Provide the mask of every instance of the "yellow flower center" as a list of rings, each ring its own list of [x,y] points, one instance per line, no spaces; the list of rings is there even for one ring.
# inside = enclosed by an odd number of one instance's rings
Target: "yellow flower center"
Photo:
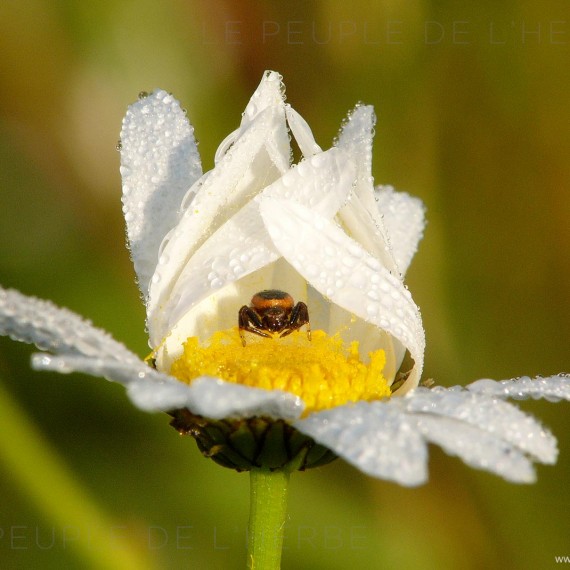
[[[390,396],[390,388],[381,373],[385,364],[385,354],[382,349],[370,353],[367,365],[360,360],[357,340],[346,347],[339,335],[331,336],[320,330],[314,331],[310,342],[304,332],[296,331],[284,338],[265,338],[249,336],[247,346],[242,346],[237,327],[214,334],[205,346],[200,346],[197,337],[190,337],[184,344],[184,351],[181,357],[173,363],[171,370],[172,375],[184,382],[191,383],[193,379],[205,375],[219,377],[226,381],[269,390],[276,389],[290,392],[302,398],[305,404],[305,414],[361,400],[376,400]]]

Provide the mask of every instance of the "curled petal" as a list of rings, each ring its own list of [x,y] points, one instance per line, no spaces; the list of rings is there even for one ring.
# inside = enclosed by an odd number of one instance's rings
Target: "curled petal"
[[[288,104],[285,107],[287,120],[294,137],[297,142],[302,153],[305,158],[310,157],[321,152],[321,149],[315,140],[312,131],[310,127],[303,117]]]
[[[387,332],[407,347],[415,363],[414,368],[405,384],[400,390],[404,392],[418,384],[422,369],[425,339],[419,311],[400,279],[394,276],[360,246],[331,221],[300,205],[280,200],[271,200],[260,204],[260,210],[268,232],[277,250],[314,288],[336,305]]]
[[[272,107],[282,107],[284,99],[285,90],[280,73],[266,70],[259,85],[249,101],[242,115],[240,127],[227,136],[216,151],[215,160],[216,165],[239,137],[252,125],[257,117],[265,110]],[[290,147],[286,129],[276,129],[274,138],[266,139],[266,149],[272,161],[282,173],[289,168],[290,158]]]
[[[414,422],[401,412],[398,406],[391,406],[381,402],[373,403],[359,402],[353,405],[346,405],[310,415],[308,418],[296,421],[293,425],[299,430],[327,447],[362,471],[372,476],[390,480],[406,486],[417,486],[427,481],[427,447]]]
[[[261,81],[249,101],[243,113],[240,128],[245,128],[252,123],[259,113],[270,107],[281,106],[284,100],[284,94],[285,88],[282,81],[282,77],[279,73],[272,71],[265,71]]]
[[[376,120],[373,107],[366,105],[357,105],[344,123],[337,139],[336,146],[343,149],[353,156],[357,163],[358,182],[354,192],[362,201],[364,206],[371,215],[378,219],[376,203],[373,194],[373,180],[371,172],[372,166],[372,150],[374,131],[374,127]]]
[[[518,400],[522,400],[528,398],[539,399],[543,398],[549,401],[556,402],[563,400],[570,400],[570,376],[562,374],[548,377],[539,377],[535,378],[525,377],[514,379],[500,381],[496,381],[488,379],[482,379],[472,383],[465,388],[471,392],[502,398],[510,398]]]
[[[393,255],[390,245],[388,235],[379,221],[379,215],[375,219],[366,208],[358,195],[353,195],[348,203],[339,212],[338,219],[351,237],[363,247],[368,253],[372,255],[389,271],[394,275],[399,276],[400,272]]]
[[[398,269],[403,276],[405,274],[418,247],[419,242],[423,236],[425,225],[425,208],[420,199],[411,196],[404,192],[396,192],[391,186],[378,186],[375,193],[378,209],[383,217],[384,225],[389,236],[392,250]]]
[[[389,238],[375,200],[373,189],[373,180],[371,172],[372,160],[372,145],[374,133],[375,117],[372,106],[358,105],[349,115],[339,134],[336,146],[343,149],[355,160],[357,168],[357,180],[351,200],[347,203],[339,213],[339,219],[351,237],[361,244],[368,252],[375,257],[391,272],[398,273]]]
[[[149,377],[128,385],[128,395],[139,408],[149,411],[165,411],[182,408],[187,408],[195,414],[214,419],[232,418],[236,419],[259,416],[290,420],[298,419],[304,408],[301,399],[289,393],[276,390],[263,390],[225,382],[219,379],[207,377],[196,378],[189,386],[162,374],[163,378],[159,381]]]
[[[158,261],[159,247],[165,235],[177,223],[179,206],[185,194],[202,174],[201,165],[193,130],[178,102],[166,91],[158,90],[130,106],[124,119],[121,134],[121,172],[123,183],[123,205],[129,245],[140,289],[145,299],[148,295],[148,287]]]
[[[211,297],[207,310],[211,312],[213,299],[223,288],[275,262],[280,256],[269,237],[259,213],[259,203],[264,200],[282,198],[308,206],[328,217],[332,218],[347,198],[354,179],[354,165],[341,149],[332,149],[301,162],[260,193],[257,199],[251,201],[217,230],[188,261],[174,287],[168,303],[158,321],[151,341],[158,344],[184,317],[192,328],[184,330],[185,338],[196,335],[196,327],[200,326],[201,314],[186,314],[207,298]],[[231,319],[235,323],[235,312],[244,298],[237,297]],[[220,311],[217,327],[223,328],[231,323],[222,322],[223,316]],[[240,293],[236,288],[235,295]]]
[[[230,218],[237,212],[256,194],[280,176],[281,172],[271,158],[267,150],[268,146],[281,130],[286,131],[283,108],[279,107],[270,107],[260,113],[222,158],[216,168],[204,177],[194,199],[189,204],[178,224],[168,235],[162,246],[161,259],[151,280],[150,297],[147,311],[149,332],[155,343],[159,336],[162,316],[167,311],[173,287],[187,262],[224,221]]]

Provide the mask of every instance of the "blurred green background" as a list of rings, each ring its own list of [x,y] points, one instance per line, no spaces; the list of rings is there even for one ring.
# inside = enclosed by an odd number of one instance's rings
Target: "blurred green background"
[[[117,142],[122,116],[139,91],[161,87],[176,94],[195,126],[205,171],[212,166],[215,147],[239,122],[242,110],[266,68],[283,74],[289,100],[309,122],[320,145],[329,146],[347,112],[360,100],[374,105],[378,116],[373,170],[377,183],[387,183],[421,197],[428,207],[429,226],[407,281],[422,311],[428,341],[426,375],[445,385],[464,384],[481,377],[503,378],[570,371],[570,183],[570,31],[567,0],[486,2],[421,1],[395,2],[177,0],[94,2],[63,0],[5,0],[0,7],[0,283],[57,302],[88,317],[143,356],[148,352],[144,330],[144,315],[124,241]],[[181,439],[168,425],[167,415],[146,415],[131,406],[120,387],[89,377],[34,373],[27,367],[31,348],[0,339],[0,375],[6,391],[25,413],[4,428],[4,458],[0,460],[0,567],[5,568],[88,568],[97,554],[90,541],[88,514],[67,515],[65,507],[80,487],[79,503],[89,506],[130,550],[154,568],[238,569],[244,567],[249,477],[228,471],[201,457],[191,439]],[[283,567],[299,569],[533,569],[555,566],[555,555],[570,555],[570,441],[567,404],[524,402],[522,407],[540,417],[558,435],[561,453],[557,467],[538,467],[538,484],[520,487],[471,469],[433,448],[429,483],[417,490],[367,478],[343,462],[292,477]],[[70,480],[52,481],[32,447],[18,443],[29,421],[41,437],[31,436]],[[49,490],[52,503],[34,499],[33,486]]]

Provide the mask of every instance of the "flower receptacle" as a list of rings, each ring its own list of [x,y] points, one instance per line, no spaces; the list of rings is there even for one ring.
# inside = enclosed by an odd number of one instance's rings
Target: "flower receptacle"
[[[200,450],[204,456],[209,457],[222,466],[240,471],[249,471],[253,469],[283,470],[288,472],[321,466],[336,460],[336,455],[327,448],[317,443],[311,438],[301,433],[285,421],[259,417],[244,419],[211,420],[192,414],[187,408],[169,412],[173,419],[170,423],[181,435],[191,435],[195,439]]]

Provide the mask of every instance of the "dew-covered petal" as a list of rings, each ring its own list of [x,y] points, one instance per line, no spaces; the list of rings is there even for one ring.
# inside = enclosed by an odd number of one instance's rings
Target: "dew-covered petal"
[[[393,255],[388,236],[382,225],[378,222],[379,218],[374,219],[364,205],[361,199],[358,195],[352,195],[350,201],[339,211],[338,220],[351,238],[358,242],[366,251],[377,259],[389,271],[396,276],[400,276],[400,272]]]
[[[278,419],[293,420],[299,418],[305,408],[300,398],[288,392],[257,389],[229,383],[214,377],[204,377],[194,380],[191,385],[180,382],[175,378],[148,367],[145,363],[139,360],[131,362],[119,361],[104,357],[71,355],[55,356],[43,353],[33,355],[32,364],[35,369],[52,371],[64,374],[79,372],[103,378],[126,385],[128,395],[135,405],[144,411],[167,411],[186,407],[193,413],[214,419],[252,417],[258,415]]]
[[[321,152],[321,148],[316,142],[310,127],[303,117],[288,104],[285,107],[287,120],[292,133],[304,157],[307,158],[312,156]]]
[[[471,393],[461,387],[432,389],[418,388],[401,397],[392,397],[389,401],[362,402],[316,413],[294,423],[295,427],[331,449],[368,474],[410,485],[419,484],[428,479],[425,472],[427,457],[425,444],[429,442],[441,446],[446,453],[457,456],[470,466],[492,472],[514,482],[531,483],[536,479],[532,461],[551,464],[556,461],[558,451],[555,438],[535,419],[500,399]],[[398,472],[398,466],[404,469],[405,476]]]
[[[418,384],[422,369],[425,339],[419,311],[410,294],[399,279],[386,270],[379,261],[366,252],[360,245],[350,238],[335,224],[303,206],[282,200],[272,200],[261,203],[260,210],[268,232],[277,250],[314,288],[333,303],[387,332],[398,340],[409,350],[415,365],[406,383],[400,388],[401,394]],[[337,254],[326,257],[322,254],[329,249]]]
[[[216,378],[208,377],[197,378],[189,385],[149,367],[142,362],[130,364],[102,358],[74,356],[54,356],[41,353],[33,356],[32,362],[34,369],[54,371],[60,373],[80,372],[120,383],[126,386],[129,397],[137,407],[146,411],[166,411],[183,408],[187,408],[193,413],[214,419],[252,417],[256,415],[291,420],[298,419],[304,408],[301,398],[286,392],[264,390],[228,383]]]
[[[155,347],[172,331],[188,312],[207,299],[207,306],[202,304],[202,309],[206,309],[210,319],[216,319],[216,296],[230,284],[274,262],[279,256],[269,241],[259,216],[257,204],[250,202],[213,234],[193,257],[189,259],[176,282],[167,302],[160,313],[156,315],[150,337],[151,345]],[[187,322],[194,329],[204,314],[194,314]],[[190,330],[185,332],[184,339],[196,334]],[[219,329],[218,320],[213,325],[214,330]],[[225,296],[225,292],[217,299],[221,302]],[[238,306],[233,313],[237,315]]]
[[[220,227],[200,248],[187,263],[173,288],[168,303],[158,317],[150,340],[155,347],[191,309],[229,284],[255,272],[276,261],[280,256],[269,237],[259,213],[259,201],[276,198],[286,199],[312,208],[326,217],[332,218],[347,198],[355,176],[354,164],[341,149],[331,149],[298,164],[269,186]],[[195,314],[188,322],[196,321],[202,318],[200,314]]]
[[[534,469],[531,462],[523,452],[509,444],[493,433],[487,433],[477,428],[457,420],[443,417],[425,416],[417,418],[417,427],[426,440],[439,446],[449,455],[458,456],[468,465],[474,468],[486,470],[501,476],[507,480],[519,483],[533,483],[536,478]]]
[[[373,193],[372,162],[372,150],[374,131],[374,127],[376,120],[373,107],[365,105],[357,105],[344,122],[336,142],[336,146],[343,149],[353,156],[357,164],[358,182],[354,193],[359,197],[367,211],[373,216],[378,217]]]
[[[208,377],[197,378],[189,385],[184,384],[162,374],[162,379],[158,381],[154,378],[146,378],[128,385],[129,398],[140,408],[149,411],[169,410],[186,408],[195,414],[214,419],[233,418],[237,419],[258,416],[290,420],[299,418],[304,408],[302,400],[293,394],[277,390],[263,390],[225,382],[219,379]]]
[[[345,205],[339,213],[339,220],[350,236],[361,244],[369,253],[375,257],[390,271],[396,274],[397,270],[388,235],[386,231],[374,197],[373,178],[371,173],[372,161],[372,146],[374,133],[375,117],[372,106],[358,105],[349,115],[340,132],[335,146],[345,149],[353,158],[357,166],[357,180],[351,200]]]
[[[221,159],[217,166],[199,181],[199,187],[194,198],[187,206],[177,226],[169,233],[161,246],[159,264],[151,280],[150,297],[148,308],[148,326],[152,337],[157,338],[156,328],[161,325],[157,320],[169,301],[173,287],[187,261],[219,226],[237,212],[256,194],[279,177],[282,173],[269,154],[268,148],[283,131],[287,137],[283,106],[274,106],[263,110],[237,139]]]
[[[123,122],[121,133],[121,172],[123,183],[123,205],[129,245],[140,289],[145,299],[148,295],[148,286],[157,264],[159,247],[165,235],[177,223],[179,206],[186,192],[202,174],[201,165],[193,130],[178,102],[166,91],[158,90],[141,99],[129,107]]]
[[[285,97],[285,88],[282,81],[282,77],[279,73],[272,71],[265,71],[259,85],[249,101],[242,115],[240,127],[226,139],[216,154],[216,164],[237,138],[243,134],[262,112],[269,108],[282,107]],[[265,148],[271,160],[276,166],[280,172],[284,172],[290,167],[291,151],[286,128],[275,129],[273,137],[267,139]]]
[[[140,360],[129,362],[116,360],[106,357],[92,356],[60,355],[56,356],[45,353],[37,353],[32,356],[32,367],[37,370],[56,372],[62,374],[67,374],[75,372],[79,372],[97,377],[103,377],[111,381],[126,385],[148,376],[155,376],[160,374]]]
[[[226,137],[219,146],[215,154],[215,165],[219,162],[233,144],[249,127],[255,120],[260,113],[271,107],[282,106],[284,99],[284,88],[281,75],[272,71],[266,71],[258,87],[250,99],[242,115],[240,126]],[[277,137],[271,141],[268,139],[270,157],[277,166],[279,170],[283,172],[289,167],[290,159],[290,147],[288,138],[285,130],[280,130],[275,133]]]
[[[557,402],[561,400],[570,400],[570,376],[563,374],[546,377],[539,377],[535,378],[525,377],[500,381],[488,379],[482,379],[469,384],[466,388],[471,392],[477,393],[500,398],[510,398],[518,400],[522,400],[528,398],[539,399],[543,398],[552,402]]]
[[[390,186],[377,186],[375,193],[378,209],[383,217],[384,226],[389,237],[391,247],[398,269],[403,276],[405,274],[418,247],[419,242],[423,236],[425,225],[425,208],[420,199],[411,196],[404,192],[397,192]]]
[[[390,401],[373,403],[363,402],[339,407],[312,414],[308,417],[294,422],[294,427],[327,447],[362,471],[372,476],[390,480],[406,486],[417,486],[427,481],[427,447],[414,422],[410,422],[406,415],[402,413],[398,405],[392,405]]]
[[[418,388],[404,400],[406,413],[448,418],[476,428],[482,435],[482,441],[486,433],[491,437],[501,441],[543,463],[554,463],[557,456],[556,441],[552,434],[531,416],[524,413],[516,407],[500,399],[470,392],[460,387],[446,389],[438,387],[433,389]]]
[[[51,302],[24,295],[18,291],[0,288],[0,335],[8,335],[14,340],[35,344],[39,349],[50,351],[56,354],[81,355],[91,357],[99,357],[128,362],[139,362],[138,357],[104,331],[95,327],[77,314],[56,306]]]
[[[240,127],[242,129],[247,128],[256,118],[259,114],[268,108],[281,106],[285,98],[285,88],[282,81],[282,77],[279,73],[268,70],[263,73],[262,78],[258,86],[248,102],[242,116]]]

